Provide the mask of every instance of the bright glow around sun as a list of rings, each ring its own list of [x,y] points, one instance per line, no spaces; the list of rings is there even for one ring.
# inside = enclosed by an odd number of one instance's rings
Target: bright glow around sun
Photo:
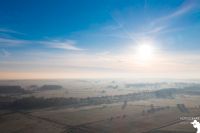
[[[138,52],[139,58],[146,60],[151,58],[153,54],[153,47],[151,45],[143,44],[139,46],[138,47]]]
[[[147,42],[143,42],[145,43],[138,44],[136,48],[136,58],[138,62],[144,64],[148,63],[153,60],[155,54],[154,51],[155,50],[152,44]]]

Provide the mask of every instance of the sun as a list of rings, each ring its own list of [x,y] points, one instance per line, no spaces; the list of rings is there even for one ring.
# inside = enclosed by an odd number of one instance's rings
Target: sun
[[[142,43],[138,45],[137,44],[136,51],[136,57],[137,61],[139,61],[141,63],[146,63],[152,61],[152,60],[154,57],[155,56],[154,51],[155,50],[152,44],[150,43],[145,42],[147,43]]]
[[[146,60],[150,59],[152,57],[153,53],[153,47],[151,45],[145,44],[141,44],[143,45],[139,45],[138,48],[138,54],[139,58]]]

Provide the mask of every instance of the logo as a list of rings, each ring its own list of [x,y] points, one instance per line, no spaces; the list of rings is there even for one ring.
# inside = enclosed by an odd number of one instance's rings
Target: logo
[[[195,120],[192,122],[191,123],[195,129],[196,128],[197,128],[197,132],[195,133],[200,133],[200,123],[196,120]]]

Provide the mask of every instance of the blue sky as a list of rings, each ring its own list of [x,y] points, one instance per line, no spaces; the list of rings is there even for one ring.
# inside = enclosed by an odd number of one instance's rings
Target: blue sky
[[[113,77],[132,77],[132,75],[139,77],[161,77],[163,78],[168,77],[172,78],[174,77],[197,78],[200,73],[199,67],[200,55],[200,0],[83,0],[42,0],[0,0],[0,76],[8,79],[17,78],[34,78],[38,77],[45,78],[52,77],[56,78]],[[153,61],[144,61],[137,57],[137,47],[143,43],[150,45],[153,49]],[[155,66],[160,68],[155,70]]]

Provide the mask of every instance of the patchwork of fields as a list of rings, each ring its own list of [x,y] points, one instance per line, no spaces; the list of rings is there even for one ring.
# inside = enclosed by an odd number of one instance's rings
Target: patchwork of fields
[[[8,86],[18,85],[26,91],[14,92],[7,92],[1,93],[0,131],[4,133],[41,133],[45,132],[52,133],[96,133],[119,133],[123,132],[130,133],[181,133],[190,133],[195,132],[195,130],[190,123],[191,121],[179,119],[182,117],[200,117],[200,106],[199,102],[200,98],[198,84],[196,83],[138,83],[132,84],[127,87],[128,83],[113,81],[108,82],[100,81],[75,81],[67,86],[68,80],[64,86],[63,81],[55,82],[57,81],[42,83],[34,81],[21,82],[17,81],[8,83],[7,82],[1,83],[4,88],[6,83]],[[15,104],[25,108],[14,108]],[[69,97],[70,94],[74,94],[75,96]],[[74,82],[78,82],[73,86]],[[67,92],[66,93],[62,95],[63,92]],[[120,92],[124,89],[123,93]],[[54,101],[52,103],[52,97]],[[107,92],[102,92],[104,90]],[[40,103],[42,99],[42,104]]]

